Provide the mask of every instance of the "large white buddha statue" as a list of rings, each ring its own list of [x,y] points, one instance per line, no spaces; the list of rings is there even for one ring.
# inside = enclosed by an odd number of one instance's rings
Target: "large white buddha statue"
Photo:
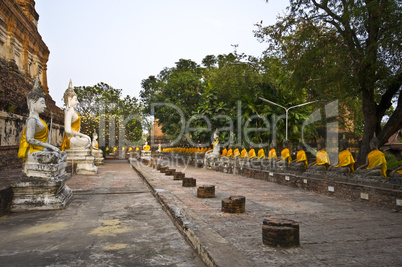
[[[69,87],[64,94],[64,99],[66,107],[65,111],[64,124],[65,129],[61,150],[66,152],[68,156],[67,161],[74,164],[77,164],[76,169],[76,174],[92,175],[97,173],[97,168],[94,164],[95,160],[95,156],[92,156],[90,151],[91,143],[91,138],[87,135],[80,132],[81,120],[80,116],[75,110],[79,102],[78,101],[77,96],[72,86],[72,83],[70,79]]]
[[[44,210],[63,209],[72,196],[72,191],[65,183],[68,177],[65,171],[67,164],[66,159],[67,155],[56,147],[50,144],[48,139],[49,133],[49,129],[46,123],[38,116],[46,109],[45,96],[43,90],[39,85],[39,80],[37,77],[33,89],[27,94],[27,100],[29,111],[29,115],[20,141],[18,157],[23,159],[24,162],[22,171],[23,175],[10,183],[13,193],[13,198],[10,208],[12,212],[17,212],[31,210]]]
[[[83,133],[80,133],[81,119],[79,115],[75,110],[75,109],[79,102],[78,101],[77,96],[72,86],[72,82],[70,79],[69,88],[65,91],[64,96],[64,101],[66,106],[65,115],[64,125],[65,131],[61,148],[62,152],[67,149],[89,149],[91,144],[91,138]]]
[[[68,156],[63,152],[62,154],[59,149],[48,142],[49,129],[46,123],[39,117],[39,113],[43,113],[46,107],[44,90],[40,88],[38,79],[36,79],[33,89],[27,94],[27,101],[29,112],[29,116],[26,122],[26,126],[23,131],[19,146],[18,157],[24,161],[24,165],[23,172],[28,175],[27,169],[30,164],[47,164],[49,163],[56,164],[64,160]]]

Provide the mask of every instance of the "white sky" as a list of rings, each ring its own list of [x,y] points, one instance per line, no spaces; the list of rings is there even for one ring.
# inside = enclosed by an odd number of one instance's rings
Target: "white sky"
[[[263,20],[264,25],[274,24],[277,16],[283,13],[290,1],[282,0],[270,0],[268,4],[263,0],[141,0],[36,0],[36,10],[39,14],[39,32],[50,51],[47,74],[50,94],[59,107],[63,107],[62,96],[71,78],[74,86],[91,86],[103,81],[115,88],[123,89],[123,96],[128,95],[138,97],[141,89],[141,81],[152,75],[156,75],[165,67],[173,67],[180,58],[193,60],[199,64],[206,55],[215,55],[233,52],[232,44],[238,44],[237,52],[259,57],[267,45],[259,43],[252,32],[258,28],[254,24]]]

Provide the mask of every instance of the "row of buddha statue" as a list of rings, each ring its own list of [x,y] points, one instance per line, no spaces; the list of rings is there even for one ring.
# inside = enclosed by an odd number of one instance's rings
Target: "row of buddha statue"
[[[71,79],[68,88],[64,94],[64,100],[66,107],[65,111],[63,140],[60,149],[49,142],[49,128],[45,122],[38,116],[45,111],[46,106],[45,101],[45,94],[39,83],[37,78],[32,89],[28,94],[27,99],[29,114],[20,142],[18,155],[23,161],[23,173],[27,176],[35,176],[35,164],[51,163],[55,164],[67,161],[72,163],[76,163],[76,172],[79,174],[97,174],[97,168],[95,165],[95,159],[97,159],[96,164],[103,164],[103,154],[98,146],[96,133],[94,133],[92,143],[90,137],[80,132],[81,123],[81,119],[79,115],[75,110],[78,104],[77,95],[72,87]]]
[[[241,151],[239,148],[231,149],[224,148],[220,153],[217,137],[213,145],[212,149],[204,148],[165,148],[162,152],[172,152],[193,154],[197,158],[204,157],[204,167],[214,164],[233,164],[234,160],[252,163],[251,166],[261,166],[257,163],[268,162],[270,163],[263,166],[282,166],[289,169],[315,171],[327,171],[341,173],[354,173],[366,176],[370,176],[387,178],[387,164],[384,153],[378,149],[378,139],[374,136],[370,142],[370,147],[371,151],[368,155],[365,164],[355,169],[355,161],[352,154],[348,149],[348,141],[344,138],[340,143],[340,151],[337,164],[331,165],[329,156],[324,147],[324,140],[320,140],[317,144],[317,150],[315,162],[308,162],[307,154],[303,148],[303,143],[298,143],[298,151],[294,160],[288,147],[289,144],[287,140],[283,144],[284,147],[278,156],[276,149],[276,143],[272,142],[267,156],[262,148],[257,151],[253,148],[248,151],[244,148]],[[392,171],[389,175],[395,177],[402,176],[402,165]]]

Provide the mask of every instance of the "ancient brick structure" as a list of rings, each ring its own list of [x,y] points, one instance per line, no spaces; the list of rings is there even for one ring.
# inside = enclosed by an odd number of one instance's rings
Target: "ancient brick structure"
[[[221,210],[222,212],[233,213],[244,213],[245,211],[245,202],[246,200],[244,196],[231,196],[231,197],[223,199],[222,200],[222,206]]]
[[[199,187],[198,186],[197,193],[197,197],[200,198],[214,198],[215,196],[215,186],[213,185],[203,185]]]
[[[299,224],[292,220],[282,219],[270,218],[263,220],[262,231],[262,239],[264,244],[275,247],[279,246],[282,247],[295,247],[300,245],[299,230]]]
[[[196,179],[192,178],[190,178],[184,177],[183,179],[182,186],[185,187],[195,187],[196,185]]]
[[[174,179],[172,180],[183,180],[183,179],[185,175],[184,173],[180,172],[175,172],[174,175]]]
[[[35,2],[32,0],[2,0],[0,3],[0,157],[2,160],[0,163],[0,170],[7,168],[16,168],[21,166],[21,160],[17,158],[19,142],[28,112],[26,97],[27,93],[32,89],[34,78],[39,75],[39,78],[46,93],[46,101],[47,109],[41,114],[41,118],[49,125],[52,116],[53,120],[53,126],[51,138],[52,144],[57,145],[61,144],[64,120],[64,114],[62,110],[55,105],[55,103],[48,93],[49,91],[47,83],[47,63],[49,55],[49,50],[39,33],[37,27],[39,16],[35,10]]]
[[[174,169],[168,169],[165,173],[165,175],[170,176],[174,176],[174,173],[177,171]]]

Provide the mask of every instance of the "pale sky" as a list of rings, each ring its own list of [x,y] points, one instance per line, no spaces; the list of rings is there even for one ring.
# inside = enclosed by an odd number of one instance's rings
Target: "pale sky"
[[[36,10],[39,14],[39,32],[50,51],[47,74],[50,94],[59,107],[63,107],[62,96],[71,78],[74,86],[91,86],[103,81],[114,88],[123,89],[123,96],[128,95],[138,97],[141,89],[141,81],[152,75],[156,75],[165,67],[173,67],[179,59],[191,59],[199,64],[206,55],[226,54],[234,51],[232,45],[238,44],[237,52],[259,57],[267,45],[258,42],[252,31],[258,28],[254,25],[262,20],[265,25],[275,24],[277,15],[284,13],[289,1],[283,0],[270,0],[268,4],[263,0],[146,0],[36,0]]]

